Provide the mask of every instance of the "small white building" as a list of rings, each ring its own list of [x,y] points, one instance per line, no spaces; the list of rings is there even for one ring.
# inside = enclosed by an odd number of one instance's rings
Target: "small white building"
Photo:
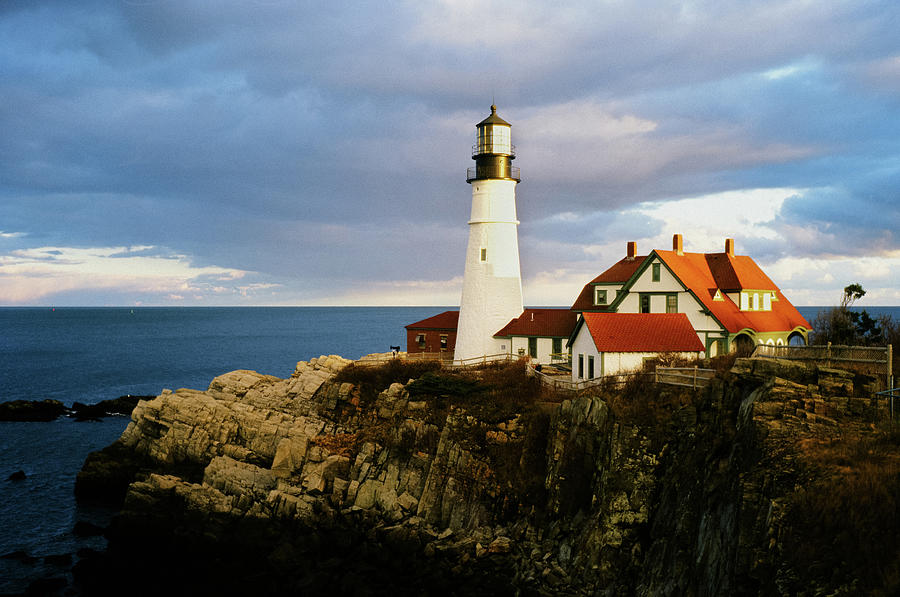
[[[501,340],[501,352],[517,356],[530,356],[532,364],[566,363],[568,359],[566,344],[576,324],[578,314],[568,309],[540,308],[526,308],[519,317],[513,319],[505,326],[494,334],[495,339]]]
[[[646,359],[655,358],[661,353],[673,353],[678,356],[692,359],[704,357],[704,347],[685,313],[637,313],[585,312],[579,318],[569,343],[572,351],[572,381],[577,382],[638,369]]]

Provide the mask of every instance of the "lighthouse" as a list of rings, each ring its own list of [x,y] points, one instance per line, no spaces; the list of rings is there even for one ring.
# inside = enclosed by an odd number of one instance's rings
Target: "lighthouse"
[[[454,356],[458,360],[508,352],[507,340],[495,339],[493,335],[524,310],[518,248],[515,188],[520,179],[519,168],[512,166],[516,148],[511,144],[511,125],[497,115],[496,106],[491,105],[491,115],[476,125],[476,142],[471,153],[476,165],[468,169],[467,181],[472,187],[472,202],[464,276]]]

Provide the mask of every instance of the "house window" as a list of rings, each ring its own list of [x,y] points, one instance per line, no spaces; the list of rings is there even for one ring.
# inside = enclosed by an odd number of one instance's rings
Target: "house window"
[[[560,355],[562,352],[562,338],[552,338],[552,352],[556,355]]]
[[[578,378],[582,379],[584,376],[584,355],[579,353],[578,358]]]
[[[772,293],[766,292],[763,296],[763,310],[767,311],[771,311],[772,307]]]
[[[594,358],[591,354],[588,357],[588,379],[593,379],[594,377]]]
[[[426,334],[422,333],[417,335],[416,340],[418,347],[420,350],[424,350],[426,346],[425,335]]]
[[[487,258],[486,257],[487,252],[486,248],[481,248],[480,251],[480,261],[482,262],[486,262]]]
[[[746,292],[741,292],[740,297],[740,308],[743,312],[749,310],[749,301],[748,296]]]
[[[661,267],[660,263],[652,263],[652,282],[660,282],[660,273]]]
[[[760,300],[759,293],[754,293],[753,296],[753,310],[757,312],[760,308]]]
[[[650,313],[650,295],[646,294],[640,294],[640,313]]]
[[[448,347],[448,335],[444,334],[440,334],[440,346],[441,350],[446,350]]]
[[[537,337],[528,337],[528,347],[529,355],[534,358],[537,358]]]
[[[595,288],[595,305],[607,305],[607,290],[598,288]]]
[[[666,297],[666,313],[678,313],[678,305],[677,294],[667,294]]]

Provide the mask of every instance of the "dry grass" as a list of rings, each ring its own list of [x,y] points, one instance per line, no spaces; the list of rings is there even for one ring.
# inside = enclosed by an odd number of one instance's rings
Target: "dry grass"
[[[900,493],[900,434],[889,429],[869,430],[849,435],[837,442],[799,445],[798,452],[811,480],[789,497],[789,524],[784,533],[784,550],[794,569],[806,573],[798,581],[798,586],[813,584],[831,591],[856,580],[856,590],[869,595],[900,595]]]

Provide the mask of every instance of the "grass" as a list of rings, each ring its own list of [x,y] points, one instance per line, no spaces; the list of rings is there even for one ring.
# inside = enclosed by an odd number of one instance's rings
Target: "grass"
[[[839,441],[824,445],[801,446],[799,450],[802,461],[807,468],[810,481],[789,496],[788,526],[783,535],[784,552],[792,568],[803,573],[796,587],[815,585],[832,592],[853,582],[856,590],[871,595],[900,595],[900,538],[895,531],[900,525],[900,433],[890,429],[876,429],[849,434]]]
[[[384,364],[373,366],[360,365],[355,363],[349,365],[341,370],[334,378],[335,383],[352,383],[359,389],[361,406],[369,406],[373,404],[379,393],[394,383],[406,384],[412,379],[417,379],[430,372],[435,372],[441,368],[441,364],[436,361],[406,361],[399,359],[393,359]]]

